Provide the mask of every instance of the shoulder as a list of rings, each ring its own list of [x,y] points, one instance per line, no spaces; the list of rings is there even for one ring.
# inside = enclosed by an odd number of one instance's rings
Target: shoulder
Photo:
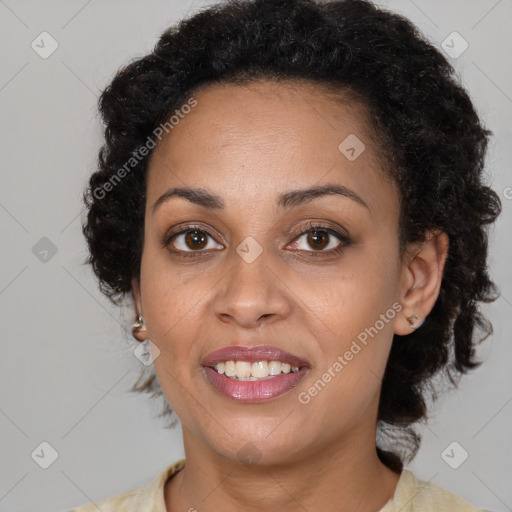
[[[105,512],[165,512],[165,508],[163,491],[166,480],[181,469],[184,465],[185,460],[182,459],[165,468],[160,472],[151,480],[135,488],[120,494],[94,502],[89,503],[73,509],[67,512],[98,512],[98,510]]]
[[[411,512],[415,511],[430,512],[491,512],[482,509],[478,509],[462,498],[442,487],[430,482],[425,481],[419,478],[409,468],[404,468],[395,492],[394,500],[396,509],[402,512]]]

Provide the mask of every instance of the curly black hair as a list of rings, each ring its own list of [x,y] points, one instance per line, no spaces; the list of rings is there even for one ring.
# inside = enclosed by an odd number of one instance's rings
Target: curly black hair
[[[105,142],[100,151],[98,170],[92,174],[84,198],[88,216],[82,227],[90,253],[88,260],[98,278],[100,290],[116,304],[131,291],[131,280],[139,276],[144,232],[145,184],[152,137],[200,88],[217,83],[241,84],[260,79],[311,83],[326,91],[339,91],[340,97],[355,96],[365,105],[373,131],[379,143],[383,172],[398,185],[400,196],[399,242],[402,257],[407,244],[424,240],[428,230],[442,230],[449,235],[450,244],[438,300],[420,328],[406,336],[395,335],[382,384],[378,416],[377,453],[384,463],[397,472],[417,453],[421,438],[411,425],[427,417],[427,397],[436,398],[433,376],[444,376],[455,387],[461,375],[482,363],[476,360],[475,347],[492,333],[492,326],[478,309],[478,302],[492,302],[499,296],[497,286],[490,279],[487,268],[488,236],[485,226],[493,222],[501,211],[500,197],[483,182],[484,162],[490,132],[483,125],[469,97],[446,58],[407,19],[362,0],[228,0],[202,10],[165,31],[151,53],[130,63],[120,70],[99,97],[99,108],[104,124]],[[131,390],[163,395],[154,373],[141,385],[135,384]],[[475,330],[480,330],[484,336],[478,339]],[[173,413],[168,404],[165,413]]]

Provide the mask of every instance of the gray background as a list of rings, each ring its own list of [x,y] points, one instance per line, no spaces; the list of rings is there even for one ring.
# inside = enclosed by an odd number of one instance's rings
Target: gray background
[[[124,334],[132,319],[131,311],[116,309],[100,294],[90,269],[82,263],[87,255],[80,229],[81,193],[93,168],[102,136],[96,110],[97,95],[123,63],[150,50],[165,27],[207,3],[188,0],[112,1],[0,1],[2,75],[0,80],[2,181],[0,207],[3,246],[0,282],[3,334],[0,363],[0,511],[64,511],[78,505],[122,492],[153,478],[164,467],[183,456],[180,430],[163,430],[164,420],[152,419],[160,410],[160,403],[127,391],[137,377],[141,363],[131,354],[136,343]],[[502,289],[502,298],[483,309],[494,324],[495,334],[479,351],[486,362],[481,369],[462,380],[459,390],[440,399],[429,424],[421,429],[425,438],[418,457],[409,466],[420,477],[446,487],[478,506],[498,510],[512,510],[512,384],[510,331],[512,327],[512,277],[508,258],[511,248],[512,192],[510,118],[512,107],[512,80],[510,63],[512,0],[457,1],[395,0],[381,3],[411,19],[438,45],[456,30],[470,45],[458,58],[451,58],[486,124],[495,133],[488,159],[489,181],[502,198],[504,211],[490,237],[491,274]],[[440,455],[455,440],[470,456],[458,469],[452,469]],[[44,30],[50,33],[60,46],[45,60],[30,45]],[[42,469],[30,455],[46,440],[59,454],[49,469]],[[46,236],[58,252],[40,252],[49,245]],[[461,40],[452,43],[460,51]]]

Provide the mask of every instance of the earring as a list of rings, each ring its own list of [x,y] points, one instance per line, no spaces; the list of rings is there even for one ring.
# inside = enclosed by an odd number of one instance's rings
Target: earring
[[[413,315],[407,319],[411,327],[415,330],[421,326],[423,322],[424,321],[419,322],[420,318],[418,314],[415,314]]]
[[[146,328],[144,324],[144,320],[142,316],[142,315],[139,314],[135,323],[133,324],[132,329],[132,333],[135,338],[135,335],[141,331],[146,331]]]

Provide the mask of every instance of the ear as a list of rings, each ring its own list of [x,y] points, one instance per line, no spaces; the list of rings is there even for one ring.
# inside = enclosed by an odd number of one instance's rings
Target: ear
[[[400,292],[400,301],[402,308],[397,318],[394,331],[397,335],[407,335],[414,331],[407,319],[416,313],[422,323],[431,311],[438,297],[441,285],[445,263],[448,255],[449,245],[449,238],[447,234],[438,230],[433,230],[426,233],[426,240],[418,244],[414,244],[408,248],[404,261],[401,279]]]
[[[131,282],[131,291],[134,304],[135,308],[135,313],[137,317],[140,313],[142,316],[142,307],[141,294],[140,283],[138,278],[133,278]],[[145,330],[133,333],[133,336],[139,341],[143,341],[147,338]]]

